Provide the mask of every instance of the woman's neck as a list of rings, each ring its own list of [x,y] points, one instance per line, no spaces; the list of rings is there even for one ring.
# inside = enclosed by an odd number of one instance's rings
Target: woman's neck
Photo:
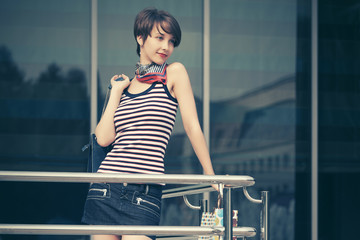
[[[140,55],[139,62],[141,65],[147,65],[152,63],[152,61],[148,59],[145,59],[141,56],[143,55]]]

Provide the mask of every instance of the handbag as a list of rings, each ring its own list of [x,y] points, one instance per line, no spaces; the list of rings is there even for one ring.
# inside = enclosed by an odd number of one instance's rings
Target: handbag
[[[111,143],[108,147],[103,147],[99,145],[96,139],[96,136],[93,132],[90,137],[90,141],[88,145],[89,150],[87,172],[97,172],[101,164],[101,163],[105,158],[107,154],[107,153],[111,151],[113,147]]]
[[[215,207],[213,212],[204,212],[202,213],[201,224],[199,225],[204,226],[223,226],[223,208],[221,208],[222,202],[221,194],[219,193],[217,201],[217,206]],[[221,240],[224,238],[217,236],[199,236],[198,240],[205,240],[203,239],[210,240]]]
[[[82,152],[89,148],[88,161],[87,168],[87,172],[97,172],[101,164],[101,163],[105,158],[107,154],[107,153],[111,151],[113,147],[113,144],[108,145],[110,146],[104,147],[100,146],[97,141],[96,136],[93,132],[90,136],[90,140],[88,144],[87,144],[82,148]],[[111,85],[110,85],[107,91],[103,107],[102,114],[104,113],[106,106],[108,102],[111,89]]]
[[[217,206],[213,212],[203,212],[202,215],[201,222],[201,226],[214,226],[216,227],[220,226],[224,226],[223,221],[223,208],[221,208],[222,199],[220,195],[221,194],[218,195]],[[224,237],[215,235],[216,236],[199,236],[198,240],[204,240],[202,239],[211,240],[223,240],[223,238]],[[233,227],[236,227],[238,222],[238,210],[233,210],[232,223],[233,221]],[[234,240],[238,239],[235,237],[233,237],[233,240]]]

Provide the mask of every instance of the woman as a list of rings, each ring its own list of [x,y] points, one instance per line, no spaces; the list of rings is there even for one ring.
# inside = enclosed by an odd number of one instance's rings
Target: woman
[[[214,175],[213,169],[205,140],[198,121],[194,98],[188,74],[184,66],[180,63],[176,62],[169,65],[166,62],[181,41],[181,32],[178,22],[167,12],[154,9],[145,9],[136,16],[134,27],[134,34],[137,44],[137,53],[140,58],[134,78],[130,80],[125,74],[114,75],[111,79],[112,88],[107,106],[101,119],[95,131],[99,145],[106,146],[113,144],[113,149],[106,157],[99,168],[98,172],[105,173],[123,173],[164,174],[163,160],[167,144],[174,125],[177,108],[180,107],[183,125],[206,175]],[[107,225],[158,225],[160,220],[161,198],[162,184],[146,184],[106,183],[102,184],[94,183],[90,188],[84,211],[83,222],[88,224]],[[94,239],[108,240],[113,239],[155,239],[155,236],[139,236],[129,235],[123,236],[95,235]]]

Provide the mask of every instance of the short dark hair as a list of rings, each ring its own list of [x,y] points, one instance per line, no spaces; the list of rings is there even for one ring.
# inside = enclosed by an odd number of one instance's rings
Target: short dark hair
[[[136,41],[138,36],[141,36],[144,42],[145,42],[147,38],[150,34],[154,26],[159,25],[167,33],[173,35],[175,41],[174,43],[174,47],[179,46],[181,39],[181,30],[179,25],[176,19],[172,15],[167,12],[162,10],[158,10],[154,8],[146,8],[138,13],[135,20],[134,27],[134,36]],[[137,42],[137,53],[140,57],[140,46]]]

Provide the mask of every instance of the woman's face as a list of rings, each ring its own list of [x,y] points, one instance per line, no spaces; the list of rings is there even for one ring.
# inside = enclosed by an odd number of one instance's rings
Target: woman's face
[[[175,40],[173,35],[167,33],[162,29],[160,25],[154,26],[150,34],[144,42],[142,37],[140,36],[137,37],[137,40],[140,46],[140,64],[149,64],[153,62],[159,65],[163,65],[171,55],[174,49],[174,44]]]

